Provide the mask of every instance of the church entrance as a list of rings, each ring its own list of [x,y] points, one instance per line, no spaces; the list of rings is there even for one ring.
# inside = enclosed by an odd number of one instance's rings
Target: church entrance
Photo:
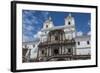
[[[57,59],[57,61],[64,61],[66,59],[62,58],[58,58],[60,59]]]
[[[59,53],[59,49],[57,48],[58,49],[54,49],[53,52],[54,55],[58,55]]]

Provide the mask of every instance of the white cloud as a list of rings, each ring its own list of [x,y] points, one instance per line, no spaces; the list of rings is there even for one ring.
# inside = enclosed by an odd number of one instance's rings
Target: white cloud
[[[40,38],[42,33],[43,32],[39,31],[35,34],[34,34],[31,32],[26,31],[26,32],[23,33],[23,42],[34,41],[38,40],[36,41],[40,40]],[[26,34],[26,35],[25,36],[25,34]]]
[[[31,14],[27,14],[25,15],[24,13],[23,19],[23,23],[27,25],[31,25],[38,24],[38,18],[32,14],[30,13]]]
[[[43,12],[41,13],[44,18],[44,19],[48,19],[49,12]]]
[[[30,31],[34,29],[34,27],[33,27],[29,25],[30,26],[25,27],[26,29],[26,30]]]
[[[82,36],[83,34],[82,30],[81,32],[80,30],[78,33],[77,31],[77,36]]]
[[[91,35],[91,31],[90,30],[87,34],[87,35]]]
[[[23,42],[25,42],[29,39],[28,36],[23,35],[23,40],[22,38]]]
[[[89,27],[91,25],[91,21],[89,19],[88,23]]]
[[[22,42],[26,42],[34,40],[33,39],[33,37],[29,37],[29,36],[23,34]]]
[[[34,24],[38,24],[39,22],[38,23],[38,18],[36,16],[32,16],[31,22],[34,26]]]
[[[34,35],[34,38],[40,38],[42,33],[41,31],[38,31],[37,34]]]
[[[34,11],[27,10],[23,11],[23,18],[25,18],[26,20],[26,18],[34,16],[35,11]]]

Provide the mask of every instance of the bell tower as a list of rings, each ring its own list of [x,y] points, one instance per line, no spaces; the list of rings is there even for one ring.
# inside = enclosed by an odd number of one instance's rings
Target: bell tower
[[[66,39],[71,39],[75,38],[76,34],[75,25],[75,21],[73,16],[72,18],[71,12],[65,19],[65,27],[67,28],[64,29],[66,37]]]
[[[49,17],[48,20],[45,21],[43,25],[43,29],[53,28],[51,27],[53,27],[53,23],[51,17]]]
[[[41,42],[46,41],[47,41],[47,36],[49,32],[47,29],[49,29],[53,27],[54,25],[53,26],[53,22],[51,18],[50,16],[43,24],[43,26],[42,30],[45,30],[41,32],[43,33],[41,40],[43,41]]]
[[[71,14],[71,12],[65,19],[65,25],[70,26],[75,26],[75,21]]]

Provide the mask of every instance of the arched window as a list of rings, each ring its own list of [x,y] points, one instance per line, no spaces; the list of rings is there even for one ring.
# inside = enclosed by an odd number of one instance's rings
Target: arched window
[[[55,40],[59,40],[57,35],[56,37],[55,35]]]
[[[87,42],[88,46],[90,43],[88,40]]]
[[[46,25],[46,28],[48,28],[48,25]]]
[[[70,25],[71,24],[69,20],[68,25]]]
[[[44,50],[42,50],[42,54],[44,54]]]
[[[25,48],[27,48],[27,45],[25,45]]]
[[[35,46],[35,44],[33,44],[33,49]]]
[[[71,48],[68,48],[68,53],[71,53]]]
[[[78,45],[80,45],[80,42],[78,42]]]
[[[55,54],[53,55],[58,55],[59,54],[59,50],[58,49],[54,49],[53,53]]]

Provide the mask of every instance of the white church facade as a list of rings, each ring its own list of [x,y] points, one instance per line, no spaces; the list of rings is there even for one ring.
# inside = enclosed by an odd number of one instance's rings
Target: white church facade
[[[38,48],[37,53],[36,61],[60,61],[71,60],[86,59],[90,59],[91,57],[91,38],[90,40],[91,36],[89,35],[85,35],[77,36],[77,32],[75,26],[75,21],[74,16],[73,18],[71,14],[69,14],[64,20],[65,22],[63,26],[54,26],[53,22],[52,21],[51,17],[49,17],[49,19],[44,22],[43,27],[41,30],[41,37],[39,43],[37,47]],[[30,44],[23,44],[23,49],[26,46],[30,45]],[[31,46],[32,45],[34,44],[31,44]],[[30,55],[29,53],[28,55]],[[34,47],[33,48],[34,50]]]

